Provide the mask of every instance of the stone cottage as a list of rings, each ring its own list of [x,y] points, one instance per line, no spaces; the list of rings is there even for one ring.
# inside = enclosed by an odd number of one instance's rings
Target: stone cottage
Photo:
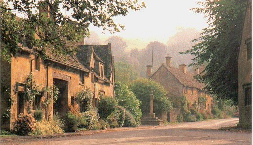
[[[211,109],[212,99],[210,95],[206,94],[203,90],[204,86],[203,84],[198,82],[194,77],[194,76],[200,72],[197,68],[196,73],[188,72],[187,70],[187,66],[184,64],[179,65],[179,69],[171,66],[171,61],[172,57],[167,56],[166,59],[166,64],[162,64],[152,75],[151,71],[152,68],[149,64],[147,67],[147,77],[159,83],[167,90],[168,96],[169,97],[180,97],[185,96],[187,100],[189,103],[189,107],[196,105],[198,110],[201,112],[207,111],[207,112],[211,113]],[[172,122],[176,121],[177,117],[177,113],[178,114],[176,110],[172,111],[168,114],[168,119]],[[200,98],[204,98],[205,100],[204,102],[200,102]]]
[[[242,35],[240,49],[238,60],[238,92],[239,112],[239,124],[244,127],[248,127],[251,126],[252,122],[252,1],[248,0],[248,3],[245,18]]]
[[[1,64],[2,72],[1,81],[2,79],[1,106],[1,119],[2,127],[8,129],[12,128],[15,121],[20,113],[27,114],[29,110],[31,112],[37,109],[40,109],[46,105],[43,110],[44,117],[48,119],[52,118],[56,114],[65,114],[72,105],[77,105],[75,98],[80,91],[88,89],[92,92],[94,105],[95,106],[101,94],[107,96],[114,96],[114,86],[115,82],[113,58],[111,51],[111,43],[107,45],[80,45],[76,55],[57,55],[48,49],[45,53],[45,55],[41,55],[41,51],[35,48],[31,49],[21,46],[21,51],[14,56],[12,56],[10,62],[4,61]],[[50,88],[53,92],[53,86],[57,87],[59,91],[57,102],[53,102],[53,98],[50,94]],[[35,97],[29,106],[29,98],[27,98],[27,92],[32,91],[36,92]],[[47,104],[44,103],[49,100]]]

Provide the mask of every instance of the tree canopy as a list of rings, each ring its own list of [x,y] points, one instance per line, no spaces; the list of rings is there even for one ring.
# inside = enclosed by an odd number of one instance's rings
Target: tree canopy
[[[130,87],[133,92],[136,96],[141,102],[141,109],[143,114],[145,114],[149,113],[150,99],[150,95],[152,95],[153,93],[154,99],[154,109],[155,113],[160,113],[163,111],[169,111],[172,107],[172,105],[166,95],[166,92],[163,87],[159,84],[151,80],[147,79],[138,79],[133,82]]]
[[[1,1],[1,25],[1,44],[4,49],[2,54],[15,54],[19,48],[19,43],[30,48],[39,47],[41,50],[49,47],[56,51],[62,52],[66,54],[71,54],[74,50],[76,43],[85,36],[89,35],[89,25],[91,24],[95,26],[100,27],[111,32],[111,33],[118,32],[124,28],[124,26],[116,23],[113,19],[113,17],[121,15],[126,16],[130,10],[139,10],[145,7],[144,3],[137,0],[103,0],[105,1],[97,0],[47,0],[43,1],[17,0],[9,0],[6,2]],[[19,18],[15,15],[19,15]]]
[[[138,77],[139,79],[139,75],[138,73],[133,66],[129,63],[125,61],[119,61],[115,63],[115,78],[116,82],[120,82],[126,84],[130,84],[132,81],[137,79]]]
[[[192,65],[200,66],[204,64],[207,65],[205,69],[199,77],[200,80],[206,84],[206,89],[212,94],[214,94],[221,98],[226,99],[233,99],[235,103],[237,103],[238,71],[238,57],[240,44],[243,25],[245,12],[246,8],[246,0],[205,0],[207,1],[197,3],[203,7],[197,8],[192,9],[197,13],[203,13],[208,21],[208,27],[204,29],[199,38],[195,40],[198,43],[185,53],[195,55]]]

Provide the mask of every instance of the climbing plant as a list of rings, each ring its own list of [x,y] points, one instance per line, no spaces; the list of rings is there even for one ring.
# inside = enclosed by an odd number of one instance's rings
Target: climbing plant
[[[26,99],[28,102],[28,113],[31,113],[32,104],[35,100],[36,95],[42,95],[44,92],[44,94],[48,93],[47,94],[43,102],[42,103],[43,108],[47,110],[47,107],[51,102],[53,96],[53,101],[54,103],[58,100],[59,90],[55,85],[47,87],[45,87],[42,89],[41,89],[42,87],[35,83],[32,73],[31,72],[25,82],[25,93]]]
[[[30,114],[31,112],[32,102],[34,102],[36,95],[41,95],[41,90],[40,90],[38,85],[34,82],[36,81],[33,81],[33,76],[31,72],[25,82],[25,93],[26,99],[28,102],[28,113]]]
[[[93,107],[92,102],[93,104],[92,100],[93,96],[92,90],[91,92],[90,88],[85,88],[87,89],[84,89],[81,91],[77,93],[76,97],[76,101],[80,104],[84,101],[87,101],[86,108],[87,106],[87,110],[91,110]]]

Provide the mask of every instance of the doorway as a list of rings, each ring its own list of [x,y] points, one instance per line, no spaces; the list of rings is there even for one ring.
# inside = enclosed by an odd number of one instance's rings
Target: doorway
[[[61,116],[65,115],[65,114],[68,110],[68,82],[63,80],[57,79],[53,79],[53,83],[59,90],[58,98],[56,102],[54,102],[53,109],[53,111],[54,115],[58,115]]]

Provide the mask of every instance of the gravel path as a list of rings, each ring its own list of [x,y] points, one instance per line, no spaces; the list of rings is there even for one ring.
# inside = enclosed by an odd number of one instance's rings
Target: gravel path
[[[67,134],[59,136],[55,136],[52,138],[42,138],[40,139],[32,137],[18,137],[14,139],[6,139],[2,140],[2,144],[13,144],[46,145],[93,145],[97,144],[108,145],[128,145],[133,144],[144,145],[155,144],[153,145],[162,144],[169,144],[192,145],[190,144],[199,145],[219,144],[234,145],[251,145],[251,137],[252,133],[243,131],[233,131],[217,130],[222,127],[235,126],[238,122],[238,118],[232,118],[230,119],[208,120],[209,121],[194,122],[174,124],[170,124],[166,126],[142,126],[135,128],[124,128],[112,129],[104,131],[88,131],[81,133]]]

